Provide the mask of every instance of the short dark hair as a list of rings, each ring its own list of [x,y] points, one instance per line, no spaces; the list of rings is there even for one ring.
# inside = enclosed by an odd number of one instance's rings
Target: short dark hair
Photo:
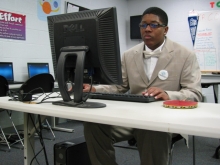
[[[151,7],[147,9],[143,12],[142,17],[146,14],[152,14],[157,15],[162,23],[167,26],[168,24],[168,17],[166,13],[166,12],[161,9],[157,7]]]

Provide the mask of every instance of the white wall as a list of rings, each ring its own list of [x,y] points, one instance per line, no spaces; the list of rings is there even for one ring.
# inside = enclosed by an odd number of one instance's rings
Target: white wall
[[[187,17],[188,19],[188,14],[190,10],[206,11],[215,10],[220,10],[220,8],[217,7],[211,8],[209,3],[212,1],[208,0],[156,0],[128,0],[128,6],[129,16],[136,15],[142,15],[142,14],[146,8],[151,7],[159,7],[163,9],[168,15],[168,19],[169,19],[168,23],[169,29],[167,36],[168,37],[172,40],[177,42],[192,50],[193,48],[192,42],[189,30],[188,22]],[[129,19],[127,22],[127,48],[129,48],[137,44],[138,43],[143,42],[140,40],[131,40],[129,35],[130,33]],[[208,88],[203,88],[203,93],[206,97],[207,98],[207,102],[214,102],[214,98],[212,86]],[[213,2],[217,2],[220,0],[213,0]]]

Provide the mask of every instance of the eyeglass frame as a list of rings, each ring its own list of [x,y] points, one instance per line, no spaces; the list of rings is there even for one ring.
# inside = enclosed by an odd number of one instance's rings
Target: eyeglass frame
[[[144,23],[142,24],[141,22],[139,25],[140,28],[145,29],[146,29],[149,25],[151,29],[155,29],[161,27],[166,27],[167,25],[156,23],[148,23],[150,24]],[[152,27],[152,25],[157,25],[157,27]],[[144,26],[146,27],[143,27]]]

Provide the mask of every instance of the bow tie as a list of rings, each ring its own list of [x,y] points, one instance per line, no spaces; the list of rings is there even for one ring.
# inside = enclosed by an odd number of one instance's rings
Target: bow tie
[[[143,52],[144,59],[145,57],[146,59],[149,58],[154,57],[158,58],[160,56],[161,52],[162,51],[158,50],[154,52],[144,51]]]

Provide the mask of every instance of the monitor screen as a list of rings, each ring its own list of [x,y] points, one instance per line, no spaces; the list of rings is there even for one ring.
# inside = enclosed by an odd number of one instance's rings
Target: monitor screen
[[[52,16],[48,16],[48,22],[49,32],[55,77],[58,81],[60,91],[64,102],[69,102],[71,100],[69,95],[65,88],[65,83],[70,81],[75,84],[73,105],[78,104],[83,102],[83,98],[82,87],[83,83],[104,84],[122,84],[121,63],[120,52],[118,35],[118,31],[116,9],[115,7],[100,9],[83,11]]]
[[[7,79],[9,81],[13,81],[14,80],[13,73],[13,66],[12,62],[0,62],[0,75],[1,75]]]
[[[141,37],[139,25],[141,21],[141,17],[142,17],[141,15],[137,15],[135,16],[130,16],[130,38],[133,39],[141,39]]]
[[[28,70],[28,74],[29,78],[30,78],[38,74],[45,73],[49,73],[49,64],[47,63],[27,63]]]

